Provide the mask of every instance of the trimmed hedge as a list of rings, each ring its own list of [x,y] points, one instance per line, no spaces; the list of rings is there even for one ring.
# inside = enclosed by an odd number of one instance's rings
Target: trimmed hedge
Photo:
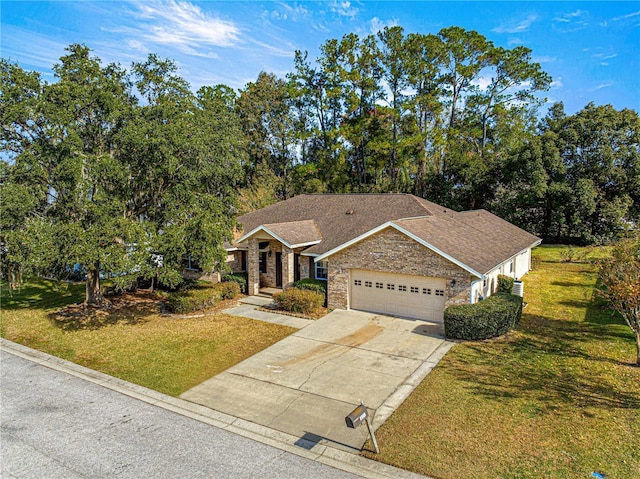
[[[508,293],[511,294],[515,280],[514,278],[504,275],[498,275],[498,292]]]
[[[327,289],[327,281],[320,280],[308,278],[303,279],[299,280],[292,283],[291,287],[301,290],[308,290],[316,292],[321,294],[326,295]]]
[[[199,285],[170,294],[168,300],[168,305],[170,310],[175,313],[188,313],[213,307],[222,296],[220,289],[213,284],[209,285],[198,284]]]
[[[323,294],[313,291],[290,288],[280,293],[273,295],[273,299],[277,307],[285,311],[299,313],[312,313],[314,312],[323,306],[325,298]]]
[[[522,298],[508,293],[496,293],[487,299],[474,304],[460,305],[453,305],[444,310],[445,337],[452,339],[479,340],[496,337],[504,334],[518,325],[522,314]]]
[[[243,294],[247,293],[247,273],[234,273],[232,274],[227,274],[222,278],[222,282],[225,283],[230,282],[234,282],[238,284],[240,288],[240,292]]]

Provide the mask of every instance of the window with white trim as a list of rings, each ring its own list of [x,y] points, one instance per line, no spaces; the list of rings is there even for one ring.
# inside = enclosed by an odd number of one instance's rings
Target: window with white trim
[[[321,280],[327,280],[328,278],[328,262],[329,261],[325,260],[323,261],[319,261],[315,263],[315,275],[316,279]]]

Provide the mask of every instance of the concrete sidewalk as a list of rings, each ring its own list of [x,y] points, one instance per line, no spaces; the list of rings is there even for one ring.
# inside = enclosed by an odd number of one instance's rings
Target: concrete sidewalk
[[[356,452],[360,451],[367,437],[366,426],[353,430],[346,427],[344,418],[362,399],[368,407],[375,428],[381,425],[454,344],[444,340],[442,324],[383,316],[365,312],[336,310],[261,352],[184,393],[182,398],[249,421],[284,432],[300,439]]]
[[[262,311],[257,308],[266,306],[272,303],[272,299],[255,296],[249,296],[240,300],[240,305],[223,311],[224,313],[277,324],[288,326],[300,329],[312,324],[314,320],[305,319],[273,312]]]

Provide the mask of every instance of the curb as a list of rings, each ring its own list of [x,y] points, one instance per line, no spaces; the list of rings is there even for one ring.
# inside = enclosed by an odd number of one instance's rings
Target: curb
[[[7,340],[0,337],[0,350],[57,371],[65,373],[101,386],[147,403],[215,427],[221,428],[239,435],[279,449],[335,468],[358,476],[375,479],[413,479],[426,477],[328,446],[315,443],[226,414],[128,382]],[[434,364],[425,362],[426,369],[425,376]],[[411,381],[423,368],[422,366],[407,382]],[[442,346],[433,353],[439,353]]]

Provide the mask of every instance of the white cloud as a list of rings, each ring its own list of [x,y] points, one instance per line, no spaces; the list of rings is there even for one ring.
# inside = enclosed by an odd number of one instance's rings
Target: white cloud
[[[604,60],[611,59],[616,57],[619,55],[616,53],[608,53],[610,54],[602,53],[597,53],[592,55],[594,59]]]
[[[339,0],[333,0],[329,7],[331,11],[338,14],[338,15],[353,18],[359,13],[359,9],[351,5],[351,2],[347,0],[337,1]]]
[[[559,31],[563,33],[567,33],[583,29],[589,26],[589,24],[586,19],[588,15],[588,11],[576,10],[575,11],[554,17],[554,27]]]
[[[472,81],[472,85],[479,87],[479,89],[483,91],[487,89],[491,84],[493,80],[490,76],[482,76]]]
[[[597,91],[602,89],[607,88],[614,86],[615,83],[612,81],[605,81],[592,88],[591,88],[587,91],[592,92]]]
[[[547,56],[536,56],[532,58],[532,61],[538,63],[542,64],[545,63],[555,63],[559,60],[558,59],[557,57]]]
[[[203,12],[200,7],[191,3],[170,0],[162,3],[135,3],[139,10],[133,14],[144,21],[139,24],[138,28],[132,27],[125,29],[127,33],[136,34],[141,38],[149,42],[174,46],[181,49],[186,53],[192,54],[204,45],[211,46],[232,46],[239,40],[240,30],[233,22],[214,17]]]
[[[501,25],[491,30],[496,33],[518,33],[527,31],[529,28],[538,18],[536,14],[530,14],[526,18],[515,23],[510,23]]]
[[[562,77],[558,77],[558,78],[552,81],[550,85],[550,88],[553,89],[558,89],[563,87],[564,85]]]
[[[298,20],[298,18],[305,17],[309,14],[309,10],[302,5],[296,4],[291,4],[283,2],[279,2],[278,5],[286,12],[285,15],[293,20]]]
[[[398,21],[394,19],[392,20],[382,21],[377,17],[373,17],[370,21],[370,30],[372,34],[376,34],[381,31],[386,27],[398,26]]]
[[[617,21],[626,20],[635,17],[640,16],[640,11],[637,11],[626,15],[620,16],[619,16],[612,18],[613,21]]]

